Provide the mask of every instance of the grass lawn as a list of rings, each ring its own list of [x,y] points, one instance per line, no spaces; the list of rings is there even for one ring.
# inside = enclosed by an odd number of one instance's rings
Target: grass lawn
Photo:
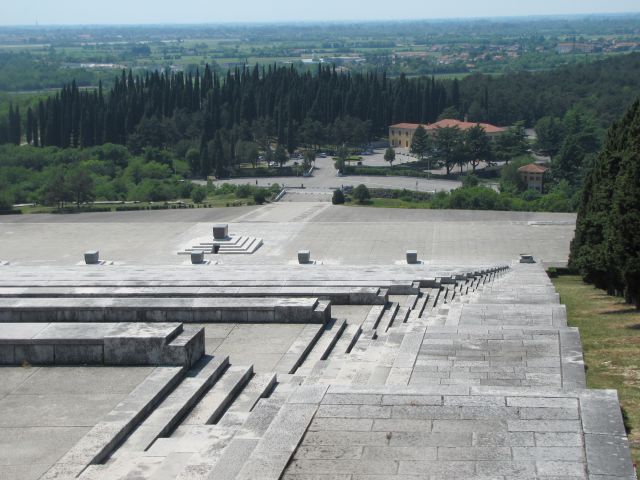
[[[361,204],[354,200],[348,203],[349,206],[363,206],[383,208],[392,208],[415,209],[426,209],[430,208],[430,203],[427,201],[409,201],[400,199],[386,198],[372,198],[364,204]]]
[[[196,208],[203,208],[206,206],[213,208],[232,207],[241,206],[256,205],[252,196],[245,198],[239,198],[233,193],[227,193],[229,194],[210,195],[205,199],[199,207],[196,204]],[[55,211],[57,207],[39,205],[38,206],[22,207],[18,209],[24,214],[45,213],[51,213]],[[105,208],[109,208],[114,211],[119,206],[129,206],[148,207],[151,205],[162,205],[166,202],[157,202],[153,203],[145,202],[139,202],[141,203],[124,205],[120,204],[108,204],[96,205],[96,207]],[[182,199],[182,204],[189,205],[193,204],[192,199]],[[74,206],[73,202],[69,202],[64,205],[69,208]],[[168,202],[176,208],[176,203],[178,200]]]
[[[562,276],[553,280],[555,286],[561,297],[561,302],[567,305],[569,324],[580,329],[585,360],[587,367],[587,383],[589,388],[602,389],[617,389],[621,404],[625,413],[627,427],[631,429],[629,435],[634,463],[640,466],[640,312],[618,298],[608,296],[604,292],[582,282],[579,276]]]

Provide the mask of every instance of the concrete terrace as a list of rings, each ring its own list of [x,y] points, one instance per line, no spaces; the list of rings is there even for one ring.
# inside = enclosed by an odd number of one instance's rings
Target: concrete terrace
[[[135,479],[440,480],[448,479],[607,480],[635,478],[616,391],[587,390],[579,331],[567,326],[566,311],[540,263],[523,265],[514,260],[523,250],[551,263],[565,261],[573,226],[573,216],[483,212],[408,212],[293,203],[236,210],[19,218],[0,224],[2,243],[0,274],[0,470],[0,479]],[[264,238],[264,245],[251,255],[226,255],[207,265],[186,265],[178,250],[211,237],[211,224],[228,220],[231,233]],[[83,249],[96,248],[114,265],[78,265]],[[295,250],[309,247],[317,264],[296,265]],[[403,250],[417,249],[424,264],[406,265]]]

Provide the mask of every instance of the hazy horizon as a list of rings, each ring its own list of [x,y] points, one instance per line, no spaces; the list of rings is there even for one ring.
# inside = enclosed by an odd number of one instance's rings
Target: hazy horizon
[[[17,2],[4,6],[0,26],[32,26],[36,24],[43,26],[120,25],[178,25],[232,23],[358,22],[425,20],[442,20],[577,15],[596,15],[640,13],[640,5],[637,0],[585,0],[581,2],[550,0],[540,0],[534,5],[506,0],[489,0],[482,2],[463,0],[450,4],[427,2],[423,0],[407,0],[394,12],[387,2],[358,0],[347,3],[335,0],[314,3],[291,0],[282,0],[269,4],[255,0],[247,0],[241,12],[236,6],[203,0],[183,0],[178,8],[170,0],[143,1],[134,3],[123,0],[114,0],[97,8],[90,2],[78,0],[64,0],[52,3],[47,0],[35,0],[27,10]]]

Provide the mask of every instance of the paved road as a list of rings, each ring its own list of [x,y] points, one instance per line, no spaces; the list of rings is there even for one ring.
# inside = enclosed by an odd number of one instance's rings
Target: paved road
[[[419,179],[408,177],[357,176],[338,176],[333,164],[333,158],[317,158],[316,163],[316,169],[312,177],[272,177],[256,179],[243,178],[217,181],[213,183],[219,185],[224,183],[239,184],[250,184],[262,186],[269,186],[277,182],[280,186],[295,187],[303,186],[307,189],[329,190],[345,186],[356,186],[360,184],[364,184],[371,188],[382,188],[415,190],[423,192],[428,191],[448,191],[458,187],[462,184],[456,181],[444,180]],[[375,164],[381,162],[375,158],[381,154],[365,157],[365,164]],[[196,183],[205,184],[204,180]]]

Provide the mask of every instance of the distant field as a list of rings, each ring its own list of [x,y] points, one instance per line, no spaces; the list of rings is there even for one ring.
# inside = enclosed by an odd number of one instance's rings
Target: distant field
[[[44,60],[52,71],[79,67],[83,63],[113,63],[127,68],[178,69],[216,63],[224,70],[232,64],[294,64],[313,55],[320,57],[355,56],[365,58],[364,62],[335,61],[339,65],[352,72],[385,71],[388,77],[433,75],[440,79],[462,79],[472,71],[490,74],[521,70],[536,71],[547,70],[568,64],[593,61],[616,53],[616,43],[625,42],[640,51],[639,15],[596,18],[551,18],[493,22],[489,20],[457,22],[443,22],[431,21],[326,24],[149,26],[141,27],[108,26],[95,29],[84,27],[41,27],[37,30],[0,27],[0,79],[31,69],[23,63],[13,71],[5,63],[8,54],[29,54],[32,62]],[[558,42],[590,43],[594,52],[559,55],[556,50]],[[94,85],[101,79],[109,84],[111,73],[96,74],[96,69],[84,69]],[[30,90],[12,78],[10,90]],[[404,57],[402,53],[424,54]]]

